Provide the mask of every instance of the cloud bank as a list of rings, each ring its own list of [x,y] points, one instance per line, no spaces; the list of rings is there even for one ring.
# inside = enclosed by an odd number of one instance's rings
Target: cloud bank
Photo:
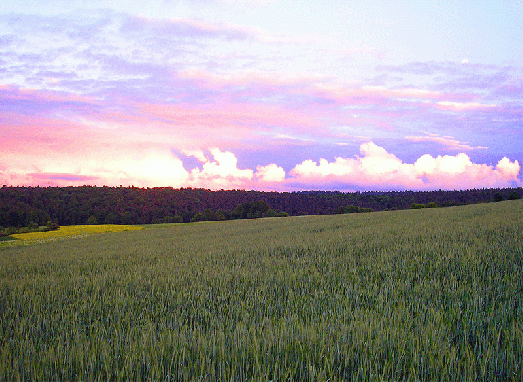
[[[412,164],[404,163],[393,154],[389,153],[382,147],[378,146],[372,142],[361,144],[360,151],[362,155],[355,158],[345,158],[337,157],[333,163],[322,158],[318,163],[308,159],[297,166],[290,172],[295,178],[307,184],[331,183],[338,185],[343,185],[347,188],[396,189],[465,189],[487,187],[504,187],[520,185],[518,177],[520,166],[518,161],[512,162],[506,157],[502,158],[495,167],[484,164],[478,164],[472,163],[469,157],[463,153],[452,156],[447,155],[434,157],[428,154],[423,155]]]
[[[206,158],[203,150],[185,151],[201,161],[201,166],[187,172],[181,159],[170,153],[145,152],[140,155],[121,155],[116,158],[107,157],[102,161],[91,158],[76,159],[65,163],[61,160],[45,159],[15,155],[7,158],[10,166],[0,166],[0,182],[11,185],[113,185],[131,185],[145,187],[163,186],[176,187],[198,187],[210,189],[247,189],[280,190],[291,189],[298,185],[303,188],[317,190],[340,189],[347,190],[370,189],[380,190],[401,189],[421,190],[428,189],[464,189],[490,187],[514,187],[523,184],[519,178],[520,163],[504,157],[495,166],[473,163],[465,153],[433,157],[427,153],[412,163],[406,163],[373,142],[367,142],[360,146],[360,155],[353,158],[336,157],[332,163],[323,158],[317,162],[309,158],[296,165],[287,176],[283,168],[274,163],[256,167],[256,173],[251,169],[238,167],[238,160],[233,152],[212,148],[208,150],[213,159]]]

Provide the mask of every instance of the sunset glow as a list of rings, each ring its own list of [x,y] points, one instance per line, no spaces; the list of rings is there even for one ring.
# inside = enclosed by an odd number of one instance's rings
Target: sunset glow
[[[368,2],[314,1],[299,3],[285,0],[111,1],[56,1],[7,0],[0,5],[0,185],[51,186],[81,185],[199,187],[212,189],[301,190],[417,190],[523,186],[523,137],[523,6],[521,2],[490,2],[478,4],[472,1],[406,2],[372,1]]]

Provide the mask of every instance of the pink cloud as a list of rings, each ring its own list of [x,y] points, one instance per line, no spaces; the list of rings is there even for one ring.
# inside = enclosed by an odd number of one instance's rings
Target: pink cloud
[[[455,102],[451,100],[470,99],[472,95],[442,93],[437,91],[411,87],[399,88],[389,88],[382,86],[369,86],[339,81],[323,74],[250,71],[223,73],[219,74],[199,69],[191,69],[179,73],[178,78],[185,80],[210,95],[209,102],[220,105],[222,110],[230,109],[240,115],[255,108],[268,111],[260,121],[262,126],[273,125],[281,125],[280,121],[271,122],[273,116],[289,115],[291,110],[295,111],[288,123],[283,124],[294,129],[300,126],[306,126],[312,132],[322,129],[321,135],[325,133],[324,127],[339,125],[371,126],[381,129],[392,130],[396,128],[396,121],[407,118],[414,119],[413,123],[422,120],[435,120],[434,108],[440,111],[454,111],[481,110],[493,106],[471,102]],[[234,111],[232,104],[238,108]],[[352,109],[344,109],[345,105]]]
[[[155,31],[156,33],[193,38],[223,38],[229,40],[253,40],[268,44],[301,44],[309,42],[314,39],[307,37],[284,35],[276,35],[257,27],[250,27],[234,23],[216,22],[210,22],[186,18],[175,18],[165,19],[149,18],[141,16],[130,17],[124,25],[122,29],[127,32],[132,31],[142,31],[147,28]]]
[[[373,129],[393,131],[398,130],[398,125],[407,122],[417,126],[422,121],[435,125],[441,123],[441,117],[449,112],[462,112],[491,110],[500,112],[500,108],[493,104],[467,101],[476,98],[471,94],[444,93],[424,88],[406,87],[388,88],[384,86],[371,86],[340,81],[322,74],[249,71],[223,73],[219,74],[199,69],[190,69],[180,73],[178,78],[186,80],[200,89],[206,89],[213,104],[220,104],[221,112],[228,109],[240,117],[247,109],[251,112],[256,108],[263,111],[259,118],[251,119],[251,126],[283,126],[296,132],[306,132],[312,136],[330,134],[335,134],[328,130],[329,126],[355,126],[360,130],[369,128]],[[454,150],[470,150],[472,146],[444,137],[437,137],[426,138],[409,136],[409,139],[418,142],[431,142],[438,143]],[[289,114],[288,121],[274,120],[275,116],[282,117]],[[247,120],[231,120],[232,125],[244,124]],[[292,132],[282,133],[292,136]],[[480,146],[473,148],[485,148]]]
[[[362,86],[361,89],[364,92],[368,94],[376,94],[383,97],[388,98],[405,98],[428,99],[439,99],[443,95],[437,91],[432,91],[424,89],[408,88],[389,89],[383,86]]]
[[[339,83],[317,83],[313,85],[313,91],[317,94],[335,100],[342,102],[346,102],[359,104],[379,103],[387,99],[407,99],[430,100],[442,98],[444,95],[439,92],[421,89],[409,88],[391,89],[381,86],[364,86],[356,87]]]
[[[129,18],[124,24],[122,28],[125,31],[142,31],[146,28],[152,29],[158,32],[168,33],[175,36],[198,37],[212,37],[217,38],[224,37],[228,39],[244,39],[252,37],[252,33],[248,28],[229,24],[219,24],[184,18],[158,19],[149,18],[141,16],[135,16]]]
[[[201,147],[233,141],[255,137],[262,131],[269,132],[273,126],[289,128],[296,131],[313,131],[326,124],[316,115],[314,110],[306,111],[289,109],[276,104],[261,104],[242,102],[233,102],[223,99],[216,103],[200,105],[196,104],[179,104],[175,105],[149,104],[137,105],[143,114],[145,119],[163,121],[162,123],[166,129],[183,128],[182,134],[195,139],[199,142]]]
[[[405,139],[414,142],[434,142],[446,147],[451,150],[464,150],[483,149],[487,149],[487,147],[480,146],[474,147],[470,146],[467,142],[461,142],[453,137],[451,136],[440,136],[437,134],[425,133],[428,135],[422,136],[406,136]]]
[[[53,112],[46,116],[38,115],[34,116],[11,112],[1,112],[2,136],[0,143],[0,183],[12,185],[75,185],[82,184],[105,185],[132,185],[141,186],[164,185],[180,185],[187,180],[188,174],[181,161],[170,153],[169,138],[150,136],[147,131],[142,132],[127,121],[114,126],[111,119],[101,119],[102,126],[91,119],[87,120],[75,116],[72,120],[60,118]]]
[[[195,81],[202,86],[215,88],[233,86],[241,86],[254,85],[258,87],[281,86],[304,86],[318,81],[322,81],[329,78],[329,76],[312,73],[278,72],[250,71],[246,71],[223,74],[218,74],[198,69],[188,69],[178,73],[179,77],[181,78]]]
[[[350,100],[354,101],[358,99],[367,100],[362,103],[372,103],[382,99],[404,99],[437,100],[450,96],[439,92],[424,89],[408,88],[389,89],[383,86],[361,86],[356,83],[347,83],[336,81],[330,76],[317,73],[273,72],[251,71],[237,72],[225,74],[218,74],[198,69],[190,69],[179,73],[180,78],[191,80],[203,87],[220,88],[226,88],[232,86],[250,86],[256,89],[265,88],[276,91],[273,87],[285,87],[286,91],[303,95],[320,96],[335,100],[344,101]]]
[[[246,71],[218,74],[199,69],[189,69],[178,73],[179,78],[188,80],[200,87],[205,88],[228,90],[232,87],[248,87],[242,93],[268,97],[280,94],[284,94],[289,97],[294,96],[302,96],[317,97],[353,105],[380,104],[393,101],[399,105],[408,100],[411,106],[415,100],[422,102],[429,100],[438,100],[448,98],[454,95],[424,89],[410,88],[404,88],[390,89],[383,86],[367,86],[356,83],[350,83],[335,81],[331,76],[315,73]]]
[[[16,87],[12,85],[0,84],[0,99],[5,100],[26,100],[38,102],[39,104],[43,104],[51,102],[60,103],[67,103],[76,102],[82,104],[90,104],[92,105],[100,103],[95,98],[87,96],[69,93],[63,93],[38,89]]]
[[[275,0],[219,0],[221,1],[228,4],[239,4],[251,6],[262,6],[274,3],[277,1]]]
[[[439,109],[446,110],[458,111],[477,110],[481,110],[498,107],[494,104],[484,104],[476,102],[457,102],[445,101],[441,101],[436,103]]]

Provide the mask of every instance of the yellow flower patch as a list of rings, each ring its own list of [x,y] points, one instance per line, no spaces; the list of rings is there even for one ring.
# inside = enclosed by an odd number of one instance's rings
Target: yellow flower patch
[[[78,237],[102,233],[127,231],[144,229],[140,226],[126,225],[111,225],[83,225],[63,226],[56,230],[45,232],[34,232],[15,234],[11,235],[13,238],[24,241],[48,241],[68,237]]]

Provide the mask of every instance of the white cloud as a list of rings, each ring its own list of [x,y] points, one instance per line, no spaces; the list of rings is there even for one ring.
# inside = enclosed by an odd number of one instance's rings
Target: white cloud
[[[253,170],[249,169],[238,169],[236,156],[231,152],[227,151],[223,152],[217,148],[211,148],[210,151],[214,158],[214,161],[208,161],[204,163],[201,170],[197,168],[191,171],[191,179],[189,182],[192,186],[201,187],[206,187],[214,189],[224,188],[239,187],[252,180],[254,175]]]
[[[521,184],[518,178],[520,167],[518,160],[512,162],[505,157],[499,161],[496,167],[491,166],[484,164],[474,164],[466,154],[462,153],[455,156],[438,156],[435,158],[427,154],[419,158],[414,165],[416,171],[417,177],[426,177],[428,185],[438,186],[442,188],[457,188],[455,189],[486,187],[505,187],[514,185],[510,183]]]
[[[504,187],[522,183],[518,178],[520,167],[518,161],[511,162],[508,158],[501,159],[495,167],[484,164],[474,164],[466,154],[460,153],[455,156],[439,156],[435,158],[428,154],[423,155],[413,164],[405,163],[382,147],[375,145],[372,141],[359,146],[362,157],[346,158],[337,157],[333,163],[322,158],[318,163],[309,159],[297,165],[291,170],[291,175],[302,183],[307,183],[311,189],[315,185],[328,183],[369,188],[385,188],[430,189],[438,188],[449,189],[462,189],[484,187]]]
[[[127,184],[135,182],[134,186],[178,187],[182,186],[188,178],[188,173],[185,169],[181,160],[167,153],[156,152],[152,152],[140,157],[124,158],[114,161],[109,161],[110,165],[109,172],[106,177],[108,181],[113,175],[120,181],[115,183],[123,182]]]
[[[274,164],[270,164],[266,166],[257,166],[256,169],[257,170],[256,175],[257,180],[263,182],[280,182],[284,181],[285,177],[285,172],[283,168]]]
[[[518,161],[512,162],[506,157],[503,157],[498,163],[496,167],[496,169],[508,179],[512,178],[516,178],[520,170],[520,166]]]
[[[93,156],[87,156],[83,153],[76,156],[68,156],[66,161],[61,155],[45,157],[35,154],[11,154],[5,156],[5,163],[9,163],[9,171],[0,174],[0,179],[10,185],[21,185],[44,184],[63,186],[73,184],[85,184],[114,186],[125,185],[132,185],[140,187],[154,187],[158,186],[173,187],[182,187],[188,179],[189,174],[185,169],[181,160],[169,153],[156,150],[149,150],[133,154],[121,152],[116,156],[111,156],[109,152],[102,152],[103,159]]]
[[[37,152],[21,154],[13,153],[5,155],[0,166],[0,184],[19,185],[56,185],[61,186],[86,184],[115,186],[122,185],[133,185],[141,187],[165,186],[170,187],[200,187],[214,189],[242,188],[247,189],[262,189],[266,187],[293,188],[293,184],[299,184],[301,188],[314,189],[336,188],[341,189],[456,189],[504,187],[521,186],[522,182],[518,178],[521,167],[517,160],[513,162],[504,156],[495,166],[473,163],[469,156],[464,153],[434,157],[428,154],[422,155],[413,163],[406,163],[373,142],[367,142],[360,146],[361,155],[350,158],[337,157],[332,163],[322,158],[318,162],[308,159],[295,166],[287,177],[283,168],[274,163],[264,166],[257,166],[255,175],[252,169],[240,169],[235,154],[215,148],[209,150],[213,160],[207,159],[202,150],[184,151],[202,160],[202,166],[189,172],[184,167],[182,161],[167,150],[155,149],[128,151],[105,150],[103,160],[96,156],[83,153],[69,155],[65,161],[62,156],[41,157]]]
[[[320,159],[319,164],[311,160],[306,160],[291,170],[291,174],[298,178],[308,179],[312,181],[320,181],[324,178],[334,182],[346,182],[351,184],[377,186],[384,184],[402,185],[400,180],[408,180],[410,184],[418,183],[415,185],[420,186],[421,182],[416,182],[412,165],[403,164],[400,159],[389,153],[383,148],[374,144],[372,141],[361,145],[359,150],[364,157],[356,157],[356,159],[336,157],[334,162],[329,162],[325,159]]]
[[[383,148],[374,144],[372,141],[361,145],[360,150],[364,157],[359,160],[362,172],[376,176],[380,176],[398,171],[402,165],[402,162],[395,156],[389,153]]]

